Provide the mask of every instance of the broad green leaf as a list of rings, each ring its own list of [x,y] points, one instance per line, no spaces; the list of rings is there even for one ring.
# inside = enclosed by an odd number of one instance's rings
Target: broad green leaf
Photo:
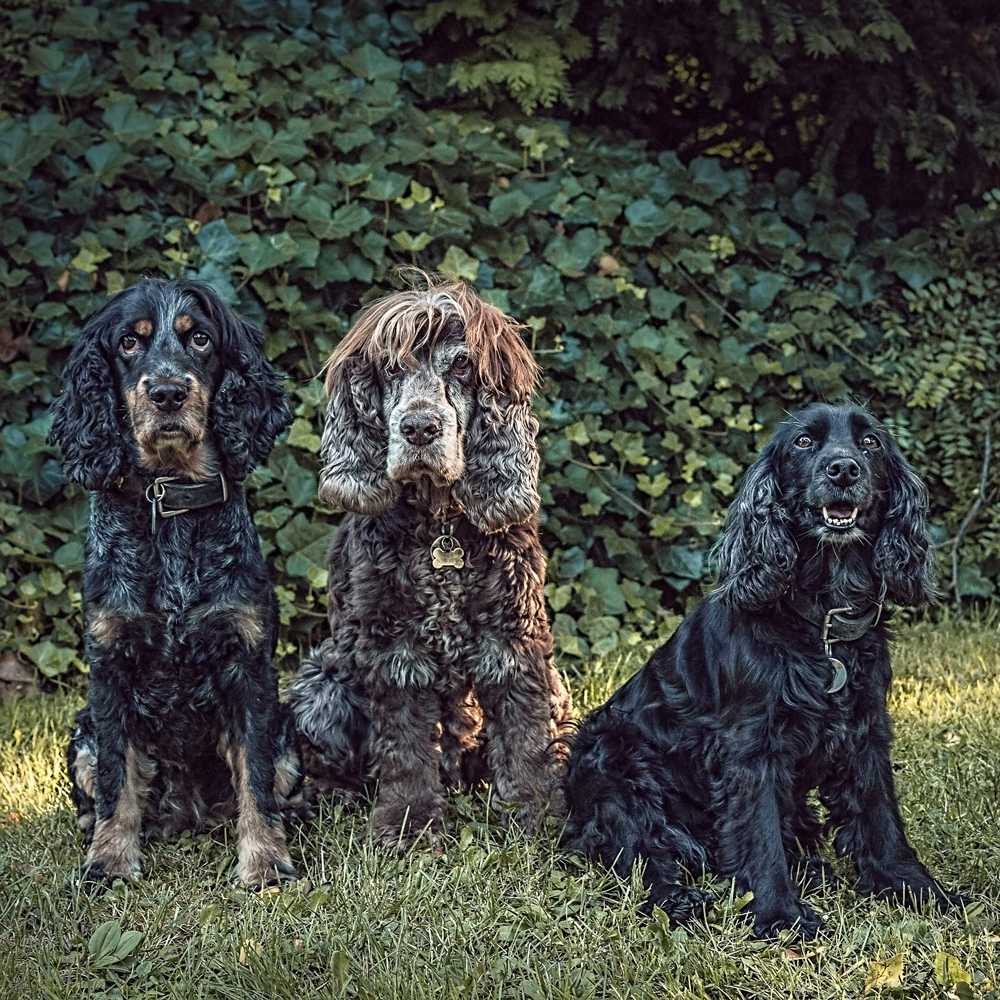
[[[88,950],[93,959],[99,959],[114,954],[122,937],[121,926],[117,920],[112,919],[104,922],[93,932],[88,944]]]
[[[85,158],[98,181],[106,185],[110,185],[124,168],[134,161],[135,157],[125,152],[121,144],[114,140],[110,140],[91,147],[85,154]]]
[[[248,268],[251,275],[256,275],[292,260],[299,252],[299,245],[285,231],[261,237],[254,233],[248,235],[241,240],[239,255]]]
[[[474,283],[477,276],[480,264],[479,260],[473,257],[457,246],[451,245],[448,249],[439,267],[442,273],[452,278]]]
[[[231,233],[223,219],[218,219],[201,227],[196,237],[197,243],[206,257],[223,265],[231,264],[239,257],[241,246],[241,241]]]
[[[329,220],[314,219],[309,221],[310,232],[318,239],[324,241],[342,239],[356,232],[368,224],[373,217],[371,212],[358,202],[340,206]]]
[[[559,269],[562,274],[571,277],[582,273],[596,256],[612,242],[607,235],[593,228],[580,228],[570,239],[565,236],[557,236],[547,247],[544,254],[545,260]]]
[[[501,193],[492,198],[489,207],[490,216],[495,225],[502,226],[514,218],[520,218],[532,204],[532,200],[523,191],[515,189]]]
[[[138,108],[135,97],[130,95],[116,102],[105,109],[102,119],[114,138],[127,146],[137,142],[150,139],[157,133],[160,123],[157,118]]]
[[[347,55],[338,57],[340,62],[349,70],[357,76],[370,80],[394,80],[398,79],[402,70],[402,63],[398,60],[387,55],[369,42],[365,43]]]

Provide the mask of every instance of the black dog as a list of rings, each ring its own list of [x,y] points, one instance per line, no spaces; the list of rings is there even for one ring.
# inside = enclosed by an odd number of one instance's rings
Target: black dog
[[[85,649],[92,670],[89,704],[79,713],[68,756],[73,798],[88,844],[84,878],[92,882],[141,872],[140,836],[166,836],[238,815],[239,881],[248,886],[294,877],[278,805],[299,785],[299,764],[290,714],[277,700],[277,675],[271,662],[277,635],[276,605],[241,481],[269,452],[291,413],[278,376],[264,358],[262,333],[231,312],[209,289],[196,283],[149,280],[120,293],[86,324],[64,370],[65,392],[56,404],[51,437],[62,444],[67,476],[93,491],[83,574]]]
[[[955,901],[933,880],[907,841],[894,790],[886,696],[891,677],[885,599],[916,607],[932,597],[929,551],[923,525],[928,494],[884,428],[862,409],[816,404],[784,422],[748,472],[730,512],[718,553],[720,584],[637,674],[586,720],[574,741],[567,774],[568,845],[596,856],[623,875],[642,857],[653,902],[677,919],[689,918],[706,898],[697,890],[677,884],[679,861],[735,879],[738,892],[752,891],[756,933],[765,937],[796,924],[803,937],[815,935],[820,918],[798,898],[789,870],[814,856],[824,830],[806,795],[817,787],[839,854],[852,856],[864,892],[937,901],[942,908]]]

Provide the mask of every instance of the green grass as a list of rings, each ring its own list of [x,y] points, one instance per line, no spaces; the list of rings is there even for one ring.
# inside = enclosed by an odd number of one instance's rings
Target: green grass
[[[66,734],[79,698],[67,695],[25,701],[0,708],[0,997],[230,997],[234,998],[543,997],[860,997],[874,964],[903,955],[901,986],[893,995],[989,997],[1000,961],[1000,806],[1000,634],[996,620],[965,624],[917,625],[901,630],[895,653],[896,677],[891,699],[897,734],[898,786],[910,835],[923,860],[944,882],[974,896],[975,906],[965,915],[921,913],[855,896],[849,880],[807,899],[827,920],[816,942],[757,942],[736,910],[728,883],[711,884],[718,902],[706,925],[682,929],[636,916],[642,887],[621,884],[597,866],[556,849],[555,832],[529,841],[488,824],[488,804],[482,795],[452,799],[444,854],[416,851],[397,858],[374,851],[366,841],[366,814],[330,808],[292,836],[292,851],[304,880],[280,893],[258,896],[233,888],[233,828],[147,848],[145,881],[117,885],[90,898],[67,887],[67,876],[82,857],[62,768]],[[601,700],[642,662],[635,656],[595,662],[569,674],[582,709]],[[114,920],[124,937],[98,946]]]

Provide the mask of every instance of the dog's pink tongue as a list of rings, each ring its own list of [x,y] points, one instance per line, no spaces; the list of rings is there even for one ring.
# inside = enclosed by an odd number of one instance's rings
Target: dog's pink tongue
[[[840,504],[826,505],[827,516],[840,519],[852,517],[854,509],[853,505]]]

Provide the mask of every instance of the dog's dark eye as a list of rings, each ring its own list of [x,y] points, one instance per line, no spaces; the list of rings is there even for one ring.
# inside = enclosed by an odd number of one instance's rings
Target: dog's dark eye
[[[465,379],[471,375],[473,368],[471,359],[467,356],[459,356],[453,363],[451,369],[452,374],[459,379]]]
[[[137,336],[129,334],[122,337],[120,344],[122,352],[126,355],[133,355],[139,351],[139,340]]]
[[[872,434],[868,434],[861,441],[862,446],[870,450],[877,450],[881,448],[881,444],[877,437]]]
[[[209,336],[203,332],[198,331],[191,335],[190,344],[196,351],[205,351],[211,344],[211,340]]]
[[[389,363],[383,369],[383,375],[388,379],[393,379],[399,376],[404,371],[403,366],[393,363]]]
[[[813,440],[809,435],[800,435],[795,442],[795,446],[802,449],[806,449],[812,446]]]

